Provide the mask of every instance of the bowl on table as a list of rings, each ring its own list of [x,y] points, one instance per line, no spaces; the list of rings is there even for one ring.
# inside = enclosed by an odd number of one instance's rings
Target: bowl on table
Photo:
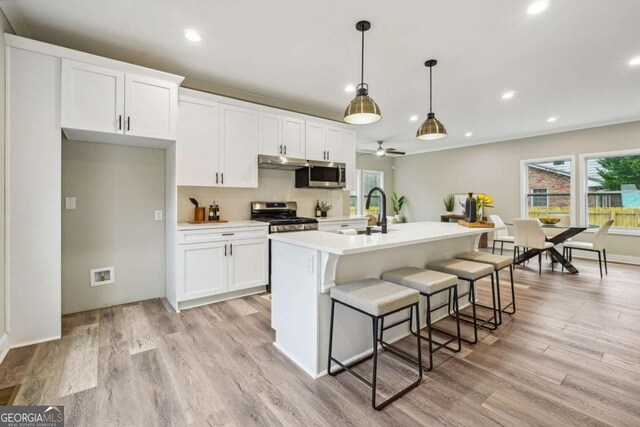
[[[546,225],[553,225],[557,224],[561,219],[560,218],[550,217],[541,217],[539,218],[538,218],[540,222]]]

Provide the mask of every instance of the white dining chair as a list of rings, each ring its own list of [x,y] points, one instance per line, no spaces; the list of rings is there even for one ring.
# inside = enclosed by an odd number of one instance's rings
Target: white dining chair
[[[519,248],[536,249],[541,251],[538,255],[539,267],[539,274],[541,276],[542,252],[545,252],[554,247],[554,244],[546,241],[546,236],[537,219],[514,219],[514,245],[516,249],[514,252],[514,264],[517,252],[519,255]]]
[[[497,242],[501,243],[500,252],[502,256],[504,247],[504,243],[514,243],[514,237],[508,234],[505,224],[499,216],[493,214],[489,216],[489,221],[493,223],[496,228],[501,228],[503,229],[494,231],[492,254],[496,253],[495,252]]]
[[[572,258],[572,252],[574,249],[594,252],[598,252],[598,259],[601,279],[603,277],[602,264],[602,258],[604,258],[605,273],[608,274],[606,251],[606,237],[608,232],[614,221],[615,220],[609,220],[600,226],[593,238],[592,242],[585,242],[573,241],[564,243],[563,255],[566,259],[568,253],[570,261]]]

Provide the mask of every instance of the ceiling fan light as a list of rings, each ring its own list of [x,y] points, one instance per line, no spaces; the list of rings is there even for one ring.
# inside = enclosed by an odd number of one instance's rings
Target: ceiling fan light
[[[434,113],[429,113],[427,118],[422,124],[418,130],[416,135],[417,139],[422,140],[434,140],[443,138],[447,136],[446,128],[444,126],[440,121],[436,119]]]
[[[382,118],[379,107],[372,98],[365,94],[363,95],[357,95],[349,104],[345,110],[344,117],[344,121],[351,124],[369,124],[377,122]]]

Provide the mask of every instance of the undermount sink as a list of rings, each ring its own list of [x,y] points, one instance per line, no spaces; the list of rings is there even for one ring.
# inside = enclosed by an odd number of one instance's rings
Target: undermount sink
[[[356,229],[356,235],[366,235],[368,230],[364,229]],[[381,233],[381,229],[379,228],[372,228],[370,231],[371,234],[377,234]],[[347,230],[336,230],[338,231],[334,231],[334,233],[338,234],[351,235],[355,235],[352,233],[346,233],[342,232]]]

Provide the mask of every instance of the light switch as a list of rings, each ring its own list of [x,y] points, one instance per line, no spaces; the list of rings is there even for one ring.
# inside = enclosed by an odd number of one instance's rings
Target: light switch
[[[70,210],[75,210],[76,208],[76,198],[74,197],[66,197],[65,200],[65,209]]]
[[[155,220],[158,221],[162,221],[163,213],[163,211],[161,210],[155,210]]]

